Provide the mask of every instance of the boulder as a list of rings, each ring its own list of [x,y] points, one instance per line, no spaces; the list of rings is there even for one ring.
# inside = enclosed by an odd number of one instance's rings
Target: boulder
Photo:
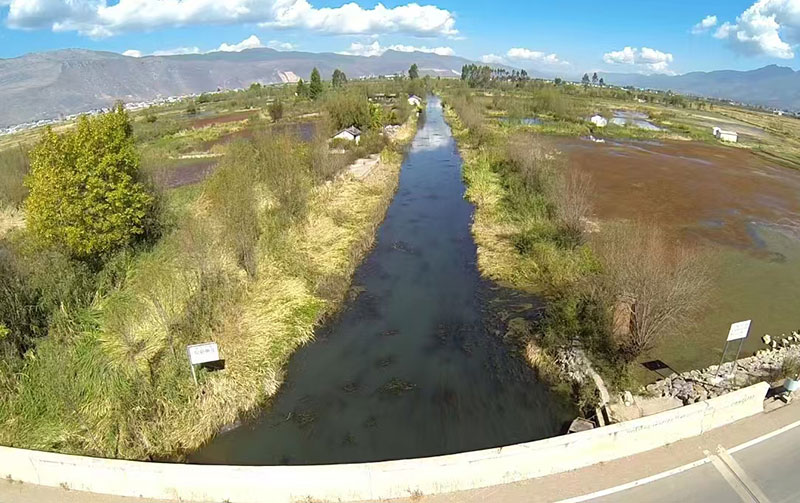
[[[762,340],[764,343],[764,344],[768,345],[771,343],[772,339],[770,335],[769,334],[765,334],[762,338]]]

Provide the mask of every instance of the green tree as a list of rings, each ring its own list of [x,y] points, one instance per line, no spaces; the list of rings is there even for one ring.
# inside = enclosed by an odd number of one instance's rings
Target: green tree
[[[283,102],[278,98],[268,106],[268,111],[270,116],[273,121],[279,121],[283,116]]]
[[[26,204],[28,228],[41,243],[60,247],[76,258],[92,261],[125,246],[145,234],[148,218],[154,208],[155,198],[139,180],[139,159],[135,149],[129,116],[119,103],[113,111],[93,118],[82,116],[73,130],[59,135],[48,128],[31,153],[31,168],[26,183],[30,191]]]
[[[332,126],[337,130],[352,126],[354,126],[360,129],[365,129],[371,125],[372,119],[370,104],[366,96],[355,91],[344,92],[332,94],[326,101],[325,108],[331,121]]]
[[[345,73],[337,68],[334,71],[332,75],[332,87],[337,88],[341,87],[347,82],[347,78]]]
[[[605,84],[604,79],[601,77],[599,80],[599,84],[600,86],[604,86]]]
[[[296,93],[299,98],[307,98],[309,95],[309,91],[308,87],[303,80],[304,79],[300,79],[298,82],[297,86]]]
[[[554,81],[555,85],[560,86],[563,82],[561,78],[556,78]]]
[[[412,64],[408,71],[408,75],[410,79],[414,80],[419,78],[419,74],[418,67],[416,63]]]
[[[309,92],[309,96],[313,99],[317,99],[323,92],[323,87],[319,71],[315,66],[312,71],[310,79]]]
[[[382,129],[383,126],[386,121],[386,119],[383,107],[378,104],[373,103],[369,104],[370,116],[370,128],[377,131]]]
[[[582,78],[582,82],[584,85],[588,85],[590,81],[590,79],[587,72],[586,72]]]
[[[596,72],[594,72],[592,78],[591,77],[592,84],[597,85],[598,81],[598,76]]]

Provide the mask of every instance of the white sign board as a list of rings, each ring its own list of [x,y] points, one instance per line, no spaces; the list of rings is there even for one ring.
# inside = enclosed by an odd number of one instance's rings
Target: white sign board
[[[732,324],[727,338],[727,342],[743,339],[747,337],[750,328],[751,320],[747,320]]]
[[[188,356],[189,354],[190,364],[195,365],[220,360],[218,346],[216,342],[210,342],[206,343],[196,344],[187,346]]]

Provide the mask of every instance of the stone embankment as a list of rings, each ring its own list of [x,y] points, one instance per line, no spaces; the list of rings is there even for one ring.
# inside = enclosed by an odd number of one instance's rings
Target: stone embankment
[[[754,356],[740,359],[736,362],[729,362],[722,364],[721,368],[715,365],[699,370],[694,370],[674,375],[646,386],[642,391],[643,395],[660,398],[675,398],[686,404],[693,403],[715,397],[760,381],[775,381],[784,378],[784,360],[791,357],[800,359],[800,332],[794,331],[790,336],[777,339],[767,336],[762,337],[767,349],[758,350]]]

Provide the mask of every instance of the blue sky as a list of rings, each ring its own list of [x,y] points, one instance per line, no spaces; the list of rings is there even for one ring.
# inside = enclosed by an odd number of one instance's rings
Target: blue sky
[[[503,2],[434,0],[418,2],[387,1],[380,4],[369,1],[293,0],[0,0],[0,58],[15,57],[29,52],[76,47],[139,55],[179,52],[204,52],[221,48],[231,50],[260,46],[318,52],[344,52],[374,56],[389,48],[411,50],[415,48],[564,75],[593,71],[684,73],[697,70],[750,69],[773,63],[798,69],[797,47],[800,42],[800,0],[653,1],[648,0],[608,2],[586,1],[557,2],[540,0]]]

